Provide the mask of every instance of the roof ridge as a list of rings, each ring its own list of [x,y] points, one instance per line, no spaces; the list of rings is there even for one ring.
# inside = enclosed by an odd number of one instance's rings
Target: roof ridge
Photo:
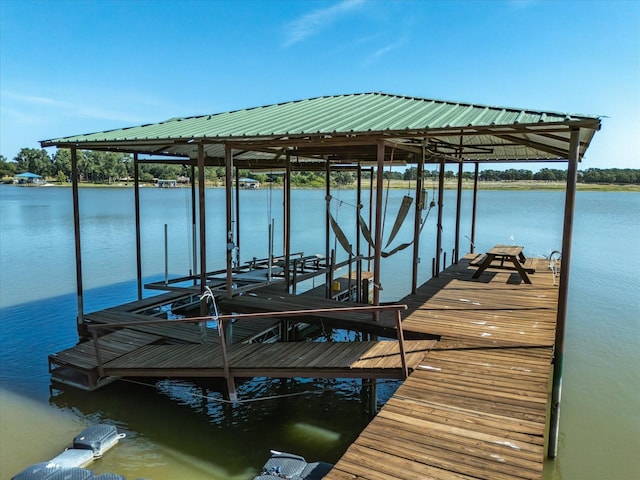
[[[360,92],[320,95],[313,97],[279,102],[257,106],[199,115],[193,115],[182,117],[175,117],[156,123],[168,123],[174,121],[181,121],[195,119],[201,119],[207,117],[211,118],[216,116],[276,107],[305,102],[311,102],[323,99],[363,96],[379,96],[425,102],[464,107],[483,108],[512,112],[518,112],[526,114],[547,114],[558,115],[568,117],[579,117],[602,118],[601,115],[584,114],[572,112],[564,112],[553,110],[538,110],[530,108],[524,108],[468,102],[469,101],[457,101],[398,94],[380,91],[369,91],[367,92]]]

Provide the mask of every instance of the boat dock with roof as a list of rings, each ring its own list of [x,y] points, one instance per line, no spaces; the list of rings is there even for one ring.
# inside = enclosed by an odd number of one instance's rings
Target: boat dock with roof
[[[237,400],[235,378],[255,376],[389,378],[403,379],[402,385],[325,478],[532,478],[541,478],[546,440],[550,457],[556,456],[564,335],[571,254],[573,210],[578,165],[601,123],[598,117],[456,103],[376,93],[324,97],[44,141],[42,147],[71,148],[77,271],[79,344],[49,357],[52,379],[91,390],[120,377],[224,377],[230,401]],[[193,242],[189,247],[198,255],[192,273],[146,286],[142,282],[139,187],[135,180],[137,301],[92,313],[84,312],[77,165],[77,149],[94,149],[133,154],[135,179],[141,162],[176,163],[191,167]],[[549,268],[549,260],[526,259],[526,246],[474,252],[479,165],[493,162],[564,162],[568,168],[561,258]],[[240,170],[283,172],[282,251],[261,260],[240,249]],[[313,171],[325,177],[327,212],[317,224],[324,225],[324,254],[310,256],[298,251],[292,240],[291,175],[295,171]],[[225,167],[226,244],[212,246],[207,243],[205,168]],[[416,167],[415,189],[405,196],[390,233],[385,237],[384,168],[408,164]],[[407,248],[413,251],[407,270],[407,296],[388,306],[379,301],[383,259]],[[331,174],[340,171],[354,172],[358,212],[349,222],[356,227],[355,237],[331,213]],[[458,168],[454,247],[448,266],[442,244],[444,167],[453,164]],[[361,331],[362,342],[306,342],[295,337],[299,324]],[[419,245],[425,241],[424,224],[430,208],[436,208],[437,220],[430,280],[419,286]],[[467,163],[474,167],[474,185],[469,249],[461,245],[462,170]],[[427,164],[439,168],[438,195],[431,207],[425,194],[424,174]],[[225,269],[211,271],[206,256],[215,248],[226,261]],[[395,236],[405,223],[413,233],[403,244]],[[230,315],[211,311],[210,296]],[[143,287],[166,292],[144,299]],[[163,318],[167,305],[182,318]],[[316,279],[320,286],[305,290],[305,280]],[[350,273],[338,276],[340,266]]]

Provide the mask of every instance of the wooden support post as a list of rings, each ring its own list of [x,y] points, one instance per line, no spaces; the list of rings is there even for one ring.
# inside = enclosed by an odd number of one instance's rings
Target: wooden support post
[[[226,350],[227,345],[225,337],[225,320],[218,318],[219,325],[218,326],[223,364],[223,370],[227,385],[228,395],[229,400],[233,402],[237,402],[237,395],[234,378],[231,374],[228,359],[227,348]]]
[[[103,378],[104,374],[103,362],[99,346],[99,342],[96,329],[92,329],[91,332],[92,337],[95,351],[96,355],[97,367],[98,376]]]
[[[83,290],[82,262],[81,247],[80,221],[78,179],[79,172],[78,171],[77,150],[71,147],[72,185],[72,189],[74,220],[76,271],[77,307],[78,311],[77,320],[77,332],[80,339],[87,335],[86,325],[84,323]]]
[[[422,210],[424,206],[425,198],[423,198],[424,177],[423,172],[425,151],[426,145],[423,145],[421,154],[418,159],[417,166],[417,171],[415,195],[415,208],[414,231],[412,285],[411,293],[415,295],[418,285],[418,273],[420,260],[419,253],[419,245],[422,217]]]
[[[475,161],[474,176],[473,194],[472,211],[471,232],[470,245],[470,253],[474,253],[475,249],[475,235],[476,223],[477,201],[478,186],[479,168],[479,163]]]
[[[404,339],[402,327],[402,320],[401,311],[397,309],[396,314],[396,319],[397,337],[399,345],[399,348],[403,373],[403,377],[405,380],[408,376],[408,369],[404,344]]]
[[[444,175],[445,163],[443,159],[440,164],[438,198],[438,208],[437,231],[436,248],[435,277],[439,276],[441,269],[442,241],[442,232],[443,228],[442,224],[443,210],[444,182]]]
[[[198,144],[198,182],[199,204],[199,223],[200,257],[200,291],[201,297],[200,308],[200,315],[203,316],[208,312],[207,300],[201,296],[204,293],[207,280],[206,253],[206,227],[205,204],[205,154],[203,144]]]
[[[134,153],[133,157],[134,175],[134,199],[135,221],[135,233],[136,255],[136,267],[137,289],[137,299],[142,300],[142,273],[141,252],[140,203],[139,180],[139,171],[138,154]]]
[[[564,344],[568,296],[573,224],[577,178],[577,169],[579,160],[580,128],[576,128],[571,130],[570,147],[565,202],[561,265],[559,284],[557,318],[553,364],[554,364],[549,428],[548,451],[548,457],[553,458],[557,457],[559,430],[564,351]]]
[[[225,181],[226,203],[226,290],[227,298],[232,298],[233,294],[232,290],[233,282],[233,257],[234,241],[232,209],[232,186],[233,158],[232,149],[229,145],[225,145]]]

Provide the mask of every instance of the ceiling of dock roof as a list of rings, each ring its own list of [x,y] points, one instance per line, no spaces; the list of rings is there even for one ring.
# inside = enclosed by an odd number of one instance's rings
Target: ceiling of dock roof
[[[469,104],[377,93],[365,93],[320,97],[210,115],[168,119],[162,122],[42,141],[42,147],[74,148],[142,153],[152,155],[197,158],[198,144],[203,145],[209,163],[223,163],[226,143],[233,147],[235,161],[255,168],[283,166],[286,152],[302,162],[328,159],[335,163],[372,162],[376,160],[376,141],[385,140],[395,154],[395,161],[413,163],[423,151],[427,161],[452,160],[462,158],[466,161],[550,161],[568,159],[570,130],[580,127],[580,159],[600,126],[600,117],[594,116]]]

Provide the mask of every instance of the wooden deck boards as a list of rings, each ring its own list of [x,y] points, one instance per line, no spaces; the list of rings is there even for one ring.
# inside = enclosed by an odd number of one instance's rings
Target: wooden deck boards
[[[344,377],[367,378],[371,377],[402,378],[402,365],[397,341],[376,342],[304,342],[265,344],[239,344],[228,347],[229,369],[235,377],[267,376],[276,377]],[[114,359],[104,365],[105,374],[115,376],[160,376],[177,377],[200,376],[223,376],[223,364],[220,346],[212,344],[186,345],[148,345]],[[436,342],[432,340],[407,341],[405,346],[408,368],[415,368]]]
[[[273,287],[266,288],[254,291],[251,295],[238,296],[231,299],[224,299],[220,301],[220,307],[226,311],[246,313],[254,313],[276,311],[285,311],[339,308],[345,307],[345,302],[321,298],[316,295],[291,295]],[[395,337],[396,325],[395,317],[390,313],[385,313],[376,321],[370,313],[346,312],[326,313],[310,315],[304,317],[292,318],[288,320],[310,323],[322,324],[328,327],[361,330],[366,330],[384,336]]]
[[[131,330],[125,329],[103,336],[98,339],[99,346],[103,362],[112,360],[120,356],[161,339],[161,337]],[[97,367],[97,362],[95,348],[93,341],[84,341],[73,347],[58,353],[49,356],[50,360],[57,364],[65,364],[72,365],[82,369],[92,369]]]
[[[393,479],[475,479],[502,480],[542,478],[546,413],[556,317],[557,292],[541,261],[536,267],[536,273],[531,275],[532,285],[514,284],[511,273],[488,270],[477,280],[470,279],[475,270],[469,263],[473,256],[469,256],[401,301],[410,307],[403,323],[404,329],[437,334],[442,339],[432,348],[325,478],[329,480],[350,479],[388,480]]]

